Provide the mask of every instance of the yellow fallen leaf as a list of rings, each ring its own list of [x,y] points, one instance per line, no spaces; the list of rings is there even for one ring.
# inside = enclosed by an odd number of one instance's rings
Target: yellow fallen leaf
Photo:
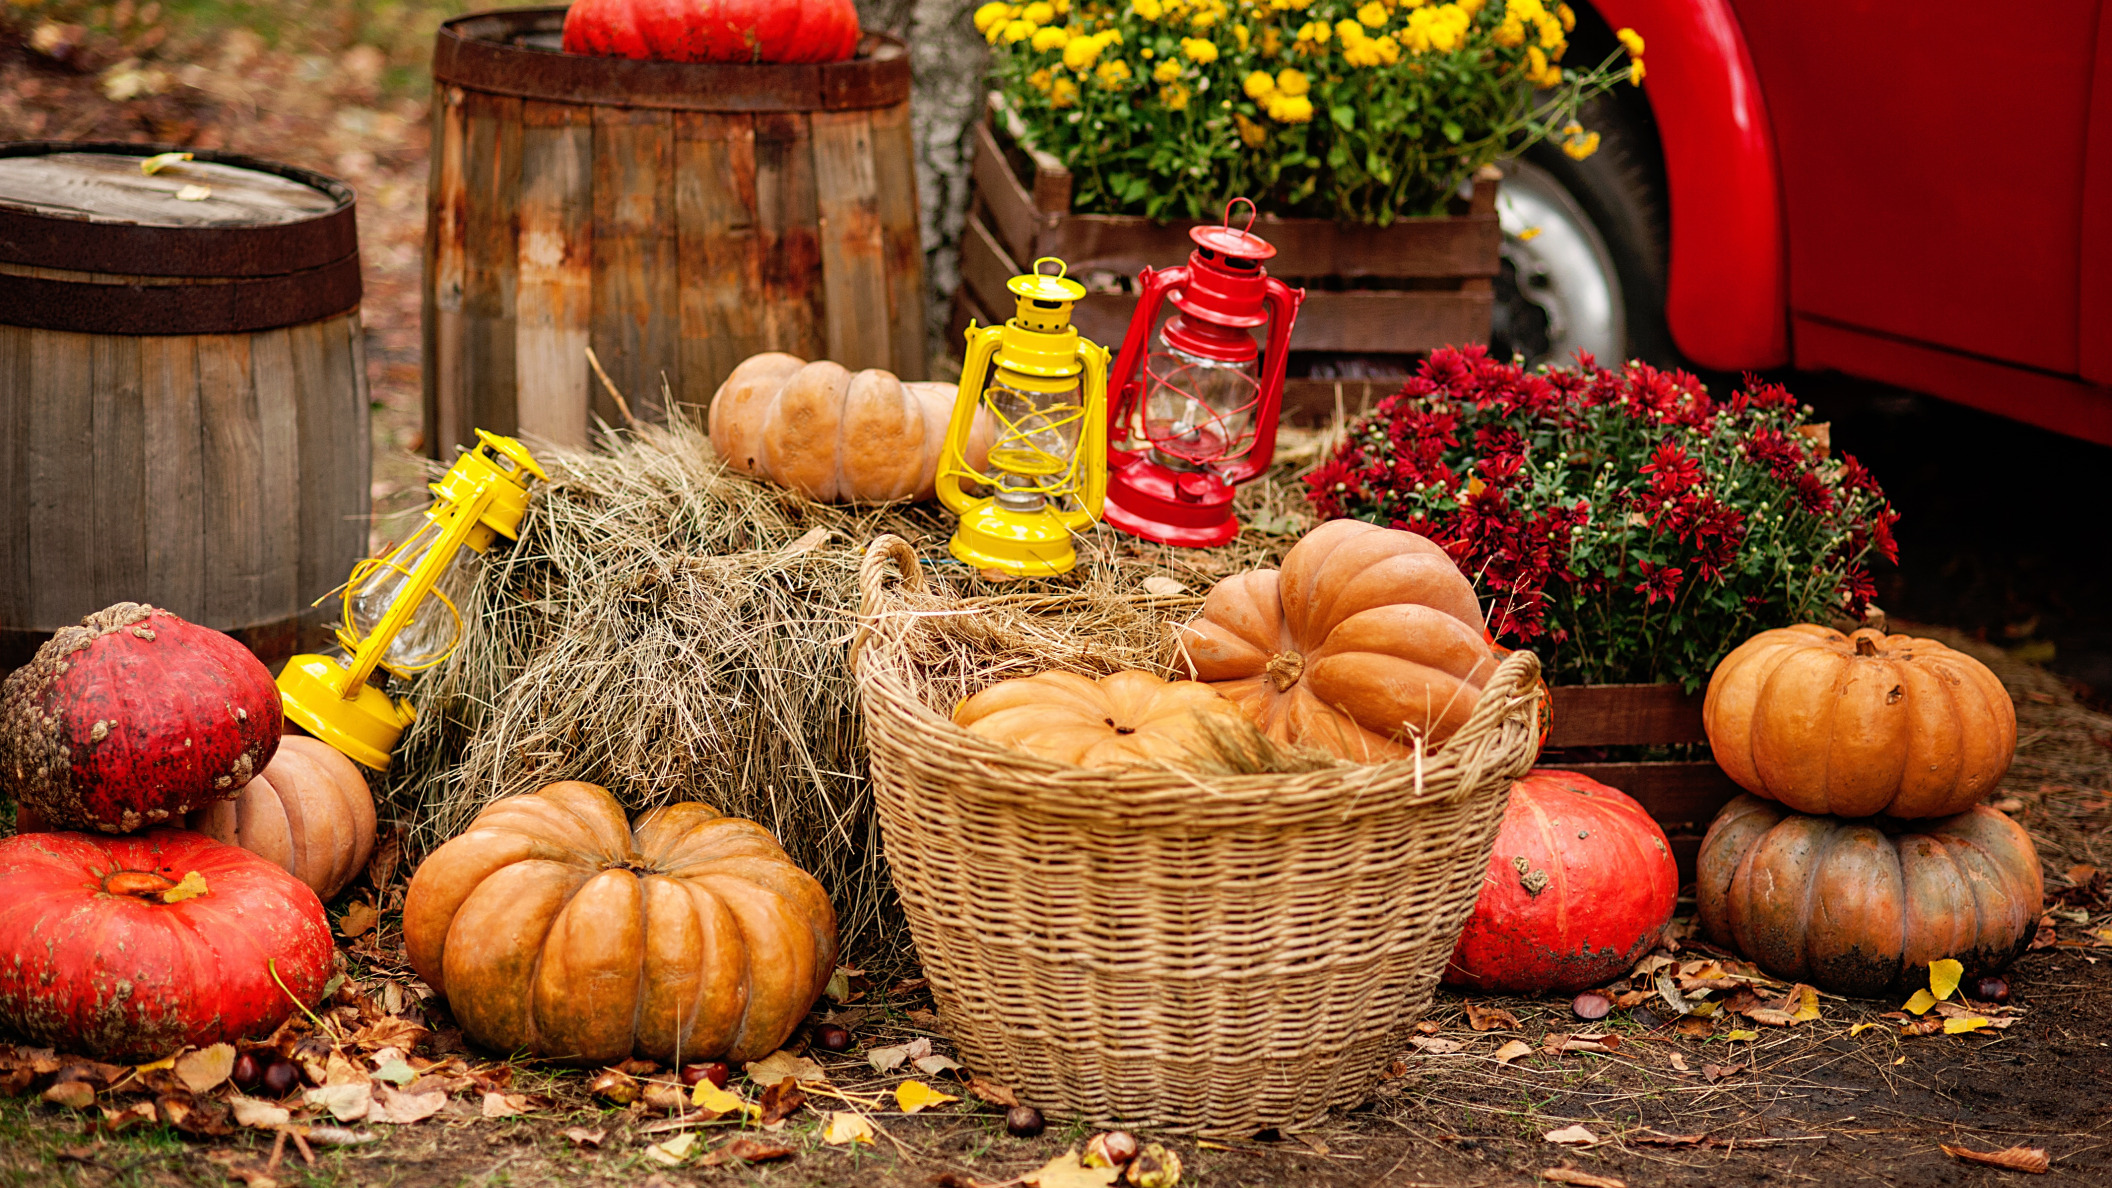
[[[682,1163],[697,1140],[697,1135],[693,1132],[687,1132],[665,1141],[646,1148],[645,1153],[648,1157],[658,1162],[671,1166]]]
[[[149,1072],[172,1068],[176,1057],[172,1055],[153,1062],[135,1065],[137,1071],[143,1074]]]
[[[745,1111],[749,1104],[737,1094],[715,1085],[708,1079],[698,1081],[691,1096],[692,1104],[722,1115]]]
[[[1946,1017],[1943,1029],[1946,1034],[1960,1034],[1986,1028],[1991,1024],[1987,1018],[1979,1016]]]
[[[744,1070],[757,1085],[774,1085],[789,1076],[801,1082],[825,1082],[829,1079],[824,1069],[814,1060],[779,1049],[759,1061],[745,1063]]]
[[[1926,1013],[1938,1000],[1930,991],[1923,989],[1915,992],[1901,1009],[1917,1016]]]
[[[1735,1029],[1727,1032],[1725,1039],[1732,1041],[1752,1041],[1759,1039],[1759,1033],[1755,1030]]]
[[[164,152],[143,159],[140,164],[141,172],[147,175],[152,175],[173,164],[192,161],[195,156],[190,152]]]
[[[1120,1167],[1090,1167],[1081,1161],[1077,1149],[1073,1147],[1036,1170],[1022,1177],[1022,1183],[1042,1188],[1104,1188],[1115,1183],[1122,1174]]]
[[[1806,984],[1798,984],[1793,992],[1797,1000],[1797,1006],[1794,1012],[1794,1018],[1799,1022],[1816,1020],[1821,1017],[1818,1002],[1818,994],[1814,987]]]
[[[1688,1013],[1699,1018],[1705,1018],[1712,1017],[1717,1011],[1719,1004],[1711,1001],[1694,1002]]]
[[[1956,991],[1962,979],[1963,969],[1962,963],[1954,959],[1947,958],[1930,962],[1930,989],[1936,1001],[1949,999]]]
[[[182,880],[161,895],[164,902],[172,904],[208,894],[209,890],[206,880],[199,872],[194,870],[187,873]]]
[[[1852,1025],[1849,1033],[1851,1037],[1857,1035],[1866,1030],[1881,1026],[1880,1022],[1863,1022]]]
[[[232,1044],[221,1042],[185,1055],[179,1060],[174,1060],[172,1066],[177,1077],[194,1095],[202,1095],[228,1080],[237,1057],[237,1052]]]
[[[831,1112],[822,1137],[825,1144],[840,1145],[860,1142],[870,1145],[875,1143],[873,1123],[862,1115],[846,1111]]]
[[[907,1114],[914,1114],[926,1108],[956,1101],[959,1099],[940,1092],[919,1081],[912,1079],[903,1081],[896,1088],[895,1095],[900,1109]]]

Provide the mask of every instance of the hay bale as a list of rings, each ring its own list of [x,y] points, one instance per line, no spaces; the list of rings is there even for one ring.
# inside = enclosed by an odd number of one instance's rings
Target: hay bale
[[[760,822],[830,891],[847,944],[891,942],[900,924],[883,868],[847,648],[855,627],[856,573],[864,544],[884,531],[907,538],[955,590],[1020,610],[1057,589],[1134,596],[1147,576],[1173,577],[1193,603],[1217,576],[1277,559],[1310,520],[1292,483],[1261,481],[1242,491],[1242,513],[1263,528],[1218,551],[1163,549],[1100,529],[1082,543],[1079,569],[1056,581],[993,585],[946,556],[954,517],[933,506],[850,507],[820,504],[724,469],[697,418],[677,415],[670,424],[608,434],[599,452],[536,445],[551,479],[534,497],[518,543],[498,551],[459,600],[463,639],[448,659],[410,684],[417,716],[380,788],[395,816],[411,824],[410,849],[418,855],[459,833],[485,804],[562,778],[604,784],[632,811],[692,799]],[[1022,673],[1037,666],[1032,652],[1019,654]],[[1285,451],[1300,461],[1317,450]]]

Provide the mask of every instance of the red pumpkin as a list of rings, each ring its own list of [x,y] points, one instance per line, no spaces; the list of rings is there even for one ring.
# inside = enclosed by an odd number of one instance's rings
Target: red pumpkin
[[[287,993],[312,1007],[332,972],[333,944],[321,902],[299,880],[263,858],[188,831],[167,829],[114,838],[76,832],[18,835],[0,843],[0,1022],[39,1045],[127,1063],[158,1059],[182,1048],[268,1034],[294,1009]]]
[[[270,672],[233,638],[140,603],[117,603],[61,630],[0,687],[0,773],[12,784],[17,800],[53,826],[117,833],[182,818],[186,812],[235,795],[275,755],[282,727],[281,701]]]
[[[1477,903],[1456,946],[1444,978],[1447,983],[1479,990],[1513,992],[1573,991],[1600,985],[1622,974],[1654,946],[1674,913],[1678,884],[1676,864],[1661,828],[1636,801],[1618,790],[1573,772],[1537,769],[1515,783]]]
[[[860,36],[857,12],[850,0],[575,0],[565,18],[562,47],[568,53],[686,62],[820,63],[847,60],[855,52]]]

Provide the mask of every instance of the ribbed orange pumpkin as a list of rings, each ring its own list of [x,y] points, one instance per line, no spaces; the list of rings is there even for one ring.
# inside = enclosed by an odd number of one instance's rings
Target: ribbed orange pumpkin
[[[1968,977],[2001,969],[2020,953],[2034,933],[2043,894],[2038,858],[2029,835],[2007,816],[1983,805],[1941,820],[1905,822],[1887,818],[1852,821],[1791,813],[1758,797],[1740,796],[1718,813],[1697,857],[1697,913],[1710,940],[1736,949],[1772,974],[1845,995],[1875,996],[1923,980],[1929,962],[1947,957],[1963,962]]]
[[[232,800],[220,801],[190,814],[185,826],[224,843],[238,846],[272,861],[305,883],[325,902],[333,898],[368,865],[376,840],[376,816],[372,795],[358,766],[330,746],[310,736],[286,735],[269,765]]]
[[[496,1052],[528,1051],[570,1064],[605,1065],[636,1056],[661,1062],[758,1059],[784,1042],[834,973],[835,914],[821,885],[790,861],[766,829],[692,802],[651,810],[630,824],[614,797],[597,785],[569,781],[493,802],[462,833],[429,855],[412,878],[404,909],[404,937],[411,966],[445,997],[465,1035]]]
[[[1201,614],[1181,631],[1181,644],[1197,678],[1213,684],[1274,740],[1318,748],[1354,761],[1369,762],[1412,756],[1411,735],[1434,747],[1464,725],[1495,666],[1473,587],[1441,547],[1418,535],[1345,518],[1319,525],[1292,547],[1279,570],[1258,570],[1222,579],[1209,592]]]
[[[785,485],[821,502],[880,502],[907,498],[928,499],[934,496],[937,466],[957,393],[953,383],[903,382],[891,373],[874,368],[854,373],[831,361],[808,362],[785,353],[756,354],[739,364],[713,397],[708,422],[713,448],[733,469]],[[967,450],[971,466],[984,466],[994,433],[988,413],[979,406]]]
[[[1214,717],[1235,729],[1245,730],[1245,720],[1236,706],[1207,685],[1196,681],[1168,681],[1148,672],[1129,670],[1094,678],[1071,672],[1053,671],[1000,682],[963,701],[954,711],[954,721],[969,731],[1055,762],[1098,768],[1146,765],[1190,768],[1207,739],[1207,719]]]
[[[1718,765],[1743,788],[1803,812],[1858,817],[1881,813],[1908,819],[1962,812],[1994,788],[2008,768],[2017,741],[2014,705],[2000,681],[1981,663],[1934,640],[1859,630],[1851,636],[1813,624],[1760,632],[1726,656],[1712,676],[1704,705],[1704,724]]]

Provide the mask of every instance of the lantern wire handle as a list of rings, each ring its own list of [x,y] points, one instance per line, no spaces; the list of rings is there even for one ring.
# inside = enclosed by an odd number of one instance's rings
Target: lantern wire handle
[[[1062,259],[1055,257],[1042,257],[1035,260],[1030,271],[1036,275],[1050,275],[1042,273],[1041,265],[1045,263],[1053,263],[1057,265],[1057,272],[1052,275],[1058,278],[1063,278],[1067,276],[1067,263]]]
[[[1256,205],[1250,198],[1240,196],[1229,200],[1226,206],[1223,218],[1223,225],[1229,228],[1233,208],[1242,202],[1248,205],[1249,213],[1247,221],[1241,231],[1251,233],[1251,229],[1258,216],[1258,209]]]
[[[436,587],[427,591],[427,595],[438,599],[453,618],[454,625],[447,643],[430,659],[414,665],[402,664],[388,666],[391,671],[405,676],[432,668],[446,659],[460,642],[464,625],[461,613],[447,594]],[[381,557],[370,557],[356,564],[345,588],[355,586],[380,571],[393,571],[408,579],[415,577],[414,572],[394,560],[394,553]],[[369,636],[363,636],[358,632],[354,621],[351,598],[344,598],[342,611],[343,637],[364,643]]]

